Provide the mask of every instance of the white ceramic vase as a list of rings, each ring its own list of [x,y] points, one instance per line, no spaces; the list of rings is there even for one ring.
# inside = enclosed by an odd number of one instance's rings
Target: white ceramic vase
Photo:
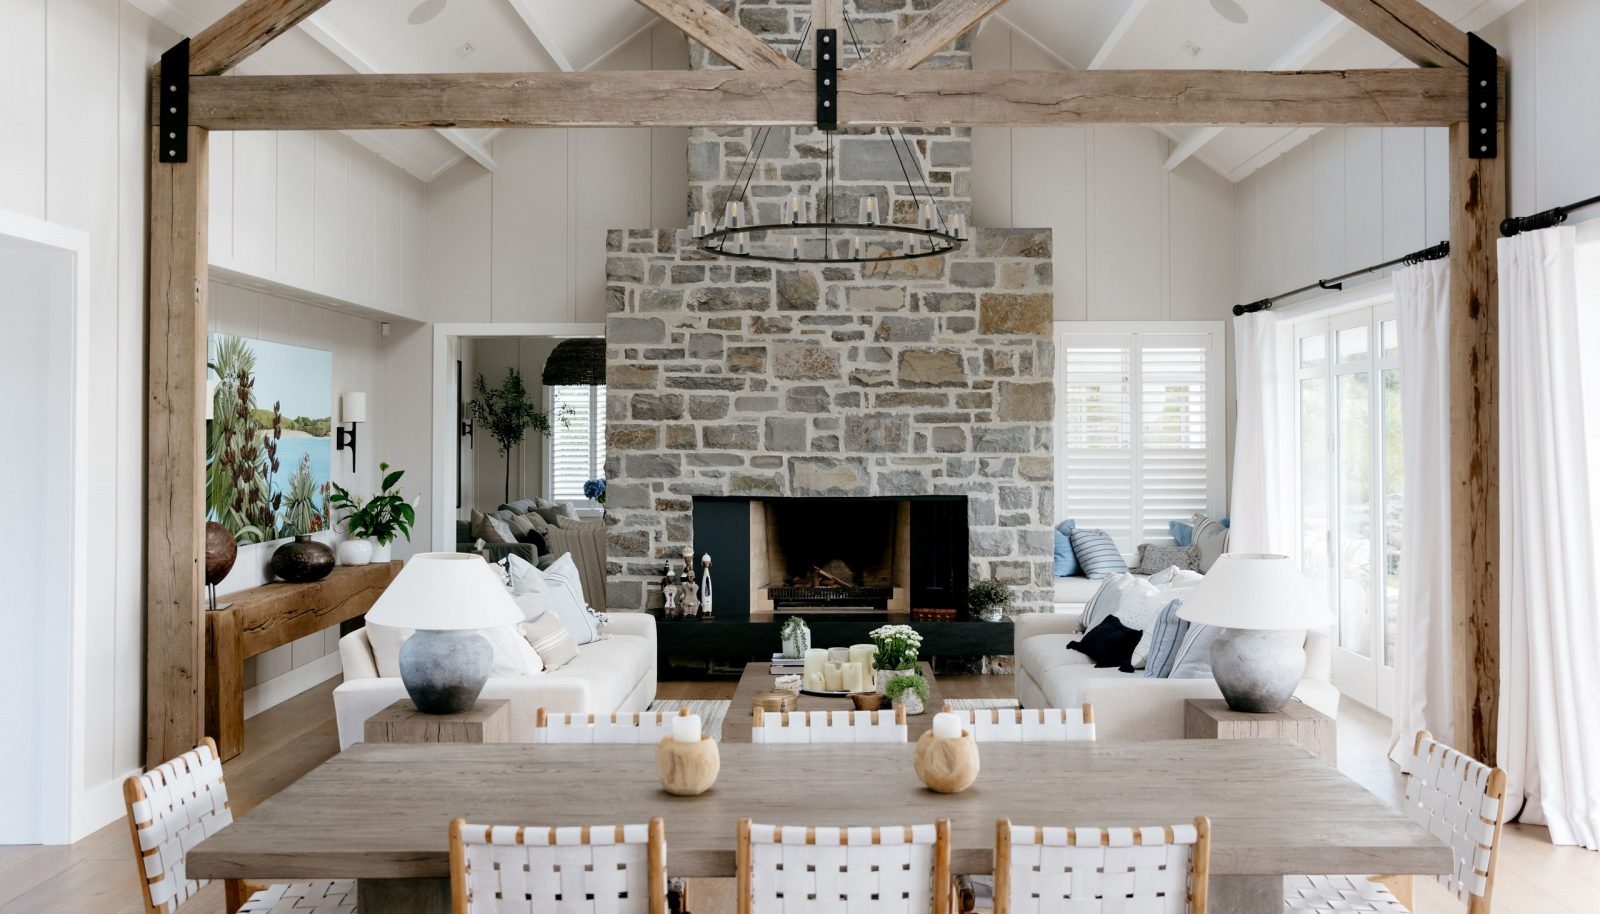
[[[368,565],[373,559],[373,543],[367,539],[347,539],[339,544],[337,551],[338,564],[348,566]]]
[[[899,670],[889,670],[877,669],[875,673],[875,679],[876,691],[881,694],[886,693],[887,686],[890,680],[900,675],[921,675],[919,669]]]
[[[370,540],[372,546],[372,550],[370,560],[371,563],[389,563],[392,559],[392,543],[381,543],[375,537]]]

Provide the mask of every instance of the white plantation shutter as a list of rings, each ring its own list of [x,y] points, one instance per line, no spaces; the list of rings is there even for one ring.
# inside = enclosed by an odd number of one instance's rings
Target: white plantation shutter
[[[1184,520],[1196,512],[1220,513],[1223,453],[1221,437],[1221,325],[1204,325],[1192,331],[1174,331],[1171,324],[1150,325],[1161,332],[1111,330],[1100,324],[1064,323],[1058,335],[1058,388],[1062,393],[1058,429],[1058,521],[1072,517],[1079,528],[1104,529],[1126,555],[1132,556],[1141,542],[1170,543],[1169,521]]]
[[[559,501],[586,501],[582,488],[588,480],[602,476],[605,459],[605,435],[606,395],[604,386],[551,386],[553,434],[550,449],[550,498]]]

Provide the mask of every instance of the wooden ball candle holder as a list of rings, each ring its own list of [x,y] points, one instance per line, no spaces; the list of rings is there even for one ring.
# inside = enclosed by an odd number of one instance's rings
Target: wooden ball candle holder
[[[656,758],[657,773],[663,788],[670,794],[677,796],[697,796],[709,790],[715,782],[720,771],[720,757],[717,742],[708,735],[703,735],[697,743],[676,742],[669,734],[658,743]]]
[[[939,739],[931,731],[923,733],[917,742],[914,753],[914,768],[919,777],[928,788],[936,792],[951,794],[963,791],[974,783],[980,771],[980,760],[977,743],[969,731],[964,730],[959,738]]]

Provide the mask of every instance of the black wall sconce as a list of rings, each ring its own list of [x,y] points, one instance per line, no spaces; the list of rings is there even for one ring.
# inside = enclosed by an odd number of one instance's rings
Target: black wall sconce
[[[348,429],[341,425],[336,431],[336,450],[348,449],[351,453],[351,471],[356,472],[357,424],[366,421],[366,396],[363,391],[344,394],[341,399],[341,420],[349,425]]]

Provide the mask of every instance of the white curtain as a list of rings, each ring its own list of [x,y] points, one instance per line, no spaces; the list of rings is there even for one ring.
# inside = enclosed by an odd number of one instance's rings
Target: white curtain
[[[1267,310],[1234,318],[1237,410],[1230,505],[1229,551],[1240,553],[1278,553],[1300,558],[1292,473],[1294,465],[1295,424],[1292,410],[1295,382],[1276,316]]]
[[[1563,227],[1501,240],[1499,247],[1500,329],[1501,628],[1498,763],[1508,772],[1508,813],[1522,806],[1521,821],[1548,825],[1552,842],[1600,848],[1600,594],[1594,545],[1597,532],[1588,473],[1592,430],[1587,428],[1581,321],[1577,302],[1575,230]]]
[[[1416,731],[1426,729],[1443,742],[1454,744],[1451,666],[1451,507],[1449,367],[1449,260],[1434,260],[1394,272],[1393,279],[1399,336],[1403,453],[1404,503],[1390,757],[1403,765],[1409,759]]]

